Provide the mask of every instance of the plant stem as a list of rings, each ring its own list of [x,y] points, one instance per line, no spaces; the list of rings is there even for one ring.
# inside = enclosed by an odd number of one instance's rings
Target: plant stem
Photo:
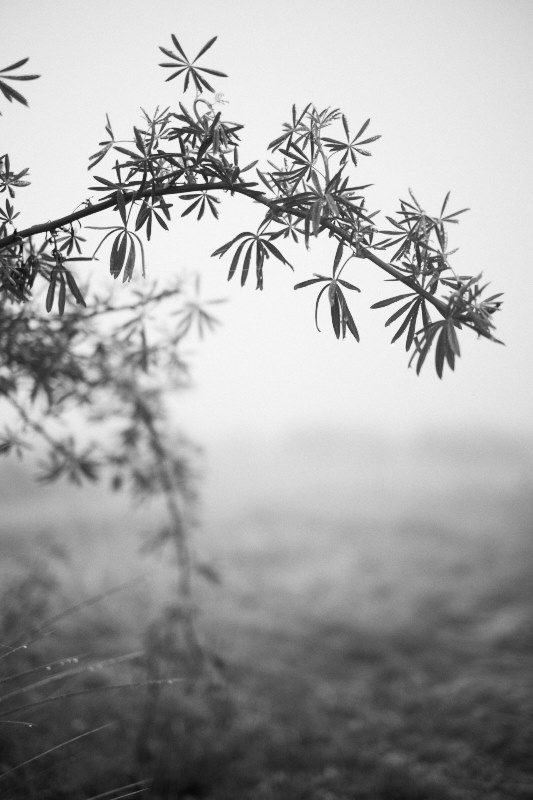
[[[147,431],[151,448],[156,460],[161,488],[163,489],[170,523],[170,529],[176,552],[178,566],[177,593],[183,616],[184,630],[187,644],[193,657],[203,660],[203,652],[194,621],[195,608],[193,603],[192,576],[193,563],[190,538],[180,488],[173,473],[168,454],[157,428],[153,413],[141,397],[136,399],[137,412]]]
[[[146,197],[162,197],[166,195],[196,193],[203,191],[227,191],[245,196],[275,211],[279,211],[278,200],[269,200],[262,192],[252,188],[257,183],[245,182],[234,184],[229,181],[218,181],[216,182],[192,183],[168,186],[150,187],[141,191],[124,192],[124,200],[127,204]],[[116,199],[112,197],[60,218],[35,225],[9,235],[0,240],[0,250],[37,234],[51,232],[66,225],[116,206]],[[369,260],[396,280],[402,283],[421,296],[429,303],[445,318],[448,314],[448,305],[425,289],[414,279],[402,274],[398,268],[376,256],[371,250],[361,247],[360,252],[364,258]],[[323,218],[319,224],[351,246],[352,242],[349,234],[340,227]],[[464,315],[456,317],[458,322],[475,331],[480,335],[495,341],[491,334],[480,330],[469,317]],[[308,216],[306,212],[293,206],[289,214],[305,221]]]

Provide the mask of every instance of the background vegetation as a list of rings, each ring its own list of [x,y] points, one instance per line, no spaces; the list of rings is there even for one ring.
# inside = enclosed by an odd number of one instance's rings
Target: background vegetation
[[[54,488],[36,489],[24,473],[2,480],[3,530],[2,642],[19,636],[72,604],[143,574],[144,578],[44,628],[31,647],[1,660],[4,675],[75,655],[81,660],[34,672],[32,682],[64,673],[63,678],[7,699],[6,692],[30,679],[2,684],[5,711],[26,700],[90,689],[90,693],[7,716],[36,723],[32,730],[6,724],[1,727],[3,769],[78,735],[112,724],[2,777],[6,797],[121,797],[135,791],[140,796],[230,798],[528,798],[531,793],[531,687],[532,647],[531,450],[528,443],[475,438],[456,441],[436,437],[393,443],[327,431],[320,434],[300,434],[259,449],[256,442],[228,443],[212,454],[199,549],[224,582],[202,584],[200,626],[209,649],[217,655],[218,679],[193,678],[168,641],[171,675],[183,679],[162,689],[157,717],[146,736],[144,761],[137,756],[148,687],[105,691],[105,686],[146,680],[142,658],[116,659],[144,649],[146,627],[161,614],[174,576],[170,556],[140,555],[133,536],[152,524],[158,508],[131,510],[94,489],[65,498]],[[22,509],[12,488],[17,485],[28,501]],[[241,487],[238,499],[228,492],[233,485]]]

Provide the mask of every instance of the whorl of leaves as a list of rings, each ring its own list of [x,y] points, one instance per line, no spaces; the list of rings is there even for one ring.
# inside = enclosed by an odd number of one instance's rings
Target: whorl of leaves
[[[28,105],[26,98],[6,81],[25,81],[34,80],[41,76],[35,74],[29,75],[19,75],[9,74],[25,65],[30,58],[24,58],[0,70],[0,92],[10,103],[14,101],[18,102],[26,106]]]

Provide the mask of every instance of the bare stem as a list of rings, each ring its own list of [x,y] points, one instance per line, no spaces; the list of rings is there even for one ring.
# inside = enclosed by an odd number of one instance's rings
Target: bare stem
[[[148,433],[150,445],[156,459],[159,475],[159,479],[164,493],[170,524],[170,529],[176,552],[178,567],[177,589],[184,622],[184,631],[187,639],[187,643],[193,656],[203,656],[203,651],[194,622],[194,612],[192,582],[193,561],[192,557],[190,535],[183,505],[182,495],[171,466],[169,457],[156,425],[154,417],[150,409],[139,397],[136,403],[139,416]]]

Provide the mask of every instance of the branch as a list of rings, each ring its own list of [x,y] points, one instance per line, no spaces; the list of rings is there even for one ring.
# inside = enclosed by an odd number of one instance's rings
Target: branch
[[[278,200],[270,200],[261,192],[251,188],[258,184],[251,182],[233,183],[221,181],[217,182],[189,183],[180,185],[153,187],[138,191],[124,192],[124,203],[130,203],[143,198],[151,198],[177,194],[197,193],[201,191],[228,191],[248,197],[274,211],[279,210]],[[91,206],[60,218],[33,226],[0,239],[0,250],[16,242],[21,241],[39,233],[51,232],[76,221],[116,206],[117,202],[114,196]],[[445,318],[448,314],[448,309],[446,304],[418,284],[416,280],[402,274],[396,267],[380,258],[366,248],[361,247],[361,252],[365,258],[424,298],[428,302]],[[351,236],[341,228],[326,219],[320,222],[321,226],[329,230],[338,238],[352,246]],[[488,333],[479,330],[475,323],[463,315],[456,320],[475,331],[480,335],[493,341],[498,341]],[[290,210],[290,214],[302,220],[308,219],[308,214],[294,206]]]
[[[404,275],[393,265],[381,259],[368,249],[361,246],[363,257],[369,260],[384,271],[411,289],[435,307],[438,312],[445,318],[448,314],[448,309],[445,303],[422,287],[413,279]],[[232,191],[246,196],[272,209],[277,211],[277,201],[269,201],[264,195],[260,195],[256,192],[250,192],[245,187],[234,186]],[[331,231],[339,239],[343,239],[351,248],[352,242],[350,235],[333,223],[326,220],[321,220],[321,226]],[[479,330],[473,322],[466,317],[462,316],[458,318],[461,323],[492,341],[498,341],[489,334]],[[290,214],[303,220],[308,219],[308,214],[300,211],[294,206],[290,209]]]
[[[157,304],[169,298],[182,293],[180,288],[162,290],[156,294],[146,297],[141,297],[133,303],[114,306],[110,305],[88,311],[83,311],[83,319],[99,318],[105,314],[117,313],[129,311],[135,311],[153,304]],[[63,315],[63,319],[73,318],[78,319],[80,315],[80,311],[76,310],[70,314],[68,312]]]
[[[187,524],[182,495],[174,475],[167,450],[159,433],[153,413],[141,397],[135,399],[137,413],[148,434],[149,444],[155,457],[161,487],[164,493],[170,522],[171,533],[176,550],[178,569],[178,599],[181,607],[183,627],[191,655],[203,663],[205,654],[195,624],[195,610],[193,602],[192,576],[193,562],[190,537]]]
[[[41,233],[49,233],[84,218],[101,212],[110,208],[114,208],[117,204],[116,198],[112,197],[91,205],[85,208],[54,220],[50,220],[13,233],[0,240],[0,250],[28,238]],[[148,188],[142,191],[124,192],[124,202],[128,203],[145,198],[161,197],[170,194],[184,194],[207,190],[235,191],[237,187],[230,183],[221,182],[212,183],[189,183],[178,186],[165,186]],[[239,186],[248,187],[257,184],[253,183],[244,183]]]

